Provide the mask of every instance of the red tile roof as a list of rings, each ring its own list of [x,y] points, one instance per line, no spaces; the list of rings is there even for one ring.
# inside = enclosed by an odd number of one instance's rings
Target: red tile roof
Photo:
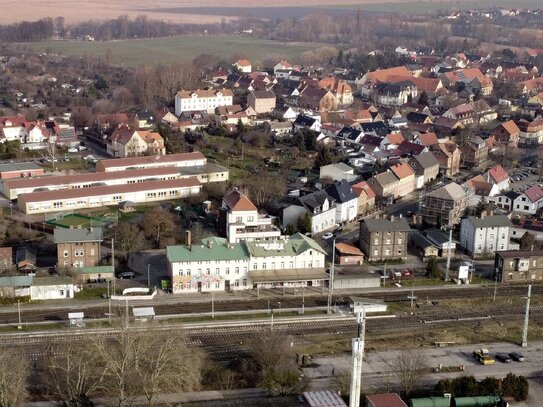
[[[363,190],[366,194],[368,198],[373,198],[376,196],[374,192],[366,181],[362,181],[352,185],[352,189],[355,194],[359,197]]]
[[[429,146],[440,143],[435,133],[422,133],[416,138],[421,142],[419,143],[425,146]]]
[[[401,179],[406,178],[415,174],[415,173],[411,167],[405,162],[402,162],[395,165],[391,166],[391,169],[398,178]]]
[[[499,163],[498,165],[488,170],[488,175],[493,179],[495,183],[499,183],[508,179],[509,177],[508,173],[505,170]]]
[[[525,191],[524,193],[528,198],[533,203],[537,202],[543,198],[543,189],[538,185],[534,185]]]
[[[404,66],[400,66],[391,68],[379,70],[367,73],[367,78],[372,81],[377,82],[377,81],[382,82],[388,82],[390,77],[398,76],[402,76],[411,77],[413,76],[409,70]]]
[[[407,404],[395,393],[390,393],[388,394],[378,394],[370,395],[366,396],[370,406],[375,407],[407,407]]]
[[[249,198],[237,190],[234,190],[224,196],[223,201],[227,204],[231,211],[257,211],[257,207],[251,202]]]
[[[363,254],[361,250],[355,246],[349,243],[341,242],[340,243],[336,243],[336,250],[341,254],[352,256],[363,256]]]

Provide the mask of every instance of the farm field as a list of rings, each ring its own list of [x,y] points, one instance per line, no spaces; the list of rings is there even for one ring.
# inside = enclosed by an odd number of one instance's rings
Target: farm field
[[[69,56],[82,56],[86,54],[104,58],[109,48],[112,63],[125,65],[131,67],[192,60],[199,55],[206,53],[220,56],[229,59],[234,55],[241,55],[251,60],[254,66],[260,61],[270,57],[279,59],[283,57],[293,61],[299,60],[302,53],[315,47],[308,45],[289,44],[255,38],[239,36],[206,36],[188,35],[170,38],[140,39],[101,42],[67,41],[50,41],[27,43],[23,44],[39,52],[51,52]]]
[[[0,0],[0,7],[10,12],[0,14],[0,24],[5,24],[20,21],[37,19],[47,17],[64,16],[67,22],[84,21],[92,19],[102,19],[113,18],[123,15],[134,17],[143,13],[165,21],[192,23],[204,23],[219,22],[223,17],[234,18],[252,13],[249,9],[253,8],[260,9],[268,7],[259,0],[200,0],[196,2],[192,0],[156,0],[152,2],[145,0],[132,0],[128,2],[117,0],[97,0],[90,2],[82,0],[28,0],[24,2],[13,0]],[[537,0],[517,0],[513,3],[506,0],[382,0],[301,0],[295,4],[294,8],[359,8],[370,11],[392,11],[397,12],[434,10],[447,7],[467,8],[474,7],[541,7],[541,2]],[[289,9],[294,4],[289,0],[278,0],[268,4],[270,8],[276,7],[281,9],[284,15],[290,15]],[[241,14],[230,12],[228,8],[245,11]]]

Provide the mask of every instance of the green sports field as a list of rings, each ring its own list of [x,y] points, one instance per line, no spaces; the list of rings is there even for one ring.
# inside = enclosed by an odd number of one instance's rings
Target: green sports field
[[[195,35],[166,38],[122,40],[118,41],[95,42],[73,41],[52,41],[25,43],[33,49],[40,52],[52,52],[70,56],[94,55],[105,59],[106,54],[110,49],[111,62],[131,67],[191,60],[202,54],[209,54],[231,59],[234,55],[243,56],[251,60],[254,64],[267,58],[286,58],[293,61],[298,61],[302,53],[315,48],[307,44],[302,45],[278,42],[243,36]]]

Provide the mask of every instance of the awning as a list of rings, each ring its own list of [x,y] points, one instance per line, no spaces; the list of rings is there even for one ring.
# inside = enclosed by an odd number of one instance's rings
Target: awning
[[[271,270],[255,270],[250,272],[251,280],[255,283],[286,282],[292,282],[314,280],[328,280],[330,276],[326,273],[324,268],[313,268],[309,269],[293,269]]]

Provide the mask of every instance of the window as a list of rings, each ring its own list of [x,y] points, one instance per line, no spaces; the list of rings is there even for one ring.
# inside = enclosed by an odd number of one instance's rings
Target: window
[[[205,285],[205,289],[210,289],[210,282],[206,282]]]
[[[398,238],[398,244],[402,244],[402,238]]]
[[[239,267],[236,267],[235,270],[235,274],[239,274]]]
[[[246,274],[247,274],[248,269],[246,268],[248,267],[244,267],[243,269],[243,273]]]
[[[248,216],[248,222],[253,222],[254,220],[254,216]]]
[[[398,254],[401,255],[402,253],[402,249],[398,249]]]
[[[63,256],[66,257],[68,257],[68,250],[64,250],[63,252]]]
[[[206,274],[209,275],[210,275],[210,268],[207,268],[206,270]]]
[[[220,282],[215,282],[215,288],[218,289],[220,288]]]
[[[191,276],[191,269],[187,269],[187,273],[186,274],[187,276]]]
[[[183,272],[182,270],[179,272],[179,276],[183,276]]]
[[[219,268],[216,268],[216,270],[215,274],[217,274],[218,276],[219,272]]]
[[[379,244],[379,239],[377,238],[374,239],[374,244],[377,245]]]
[[[390,249],[386,249],[385,254],[385,255],[390,256]]]
[[[242,217],[236,217],[236,222],[242,222]]]
[[[93,247],[90,251],[90,255],[93,256],[95,255],[95,250]]]
[[[228,266],[225,270],[225,274],[228,275],[229,275],[230,271],[229,267]]]
[[[243,279],[243,286],[246,287],[247,285],[247,280],[245,279]]]
[[[378,254],[378,249],[374,249],[374,256],[377,256]]]
[[[537,260],[533,260],[533,261],[532,265],[535,266],[537,266]]]
[[[62,207],[63,203],[61,202],[54,202],[53,205],[54,208],[58,208]]]
[[[234,286],[237,287],[239,287],[239,280],[235,280]]]
[[[84,255],[84,250],[82,249],[76,249],[75,252],[75,256],[78,257],[83,257]]]
[[[289,263],[289,268],[292,268],[290,269],[294,268],[294,263],[295,262],[291,261]]]

